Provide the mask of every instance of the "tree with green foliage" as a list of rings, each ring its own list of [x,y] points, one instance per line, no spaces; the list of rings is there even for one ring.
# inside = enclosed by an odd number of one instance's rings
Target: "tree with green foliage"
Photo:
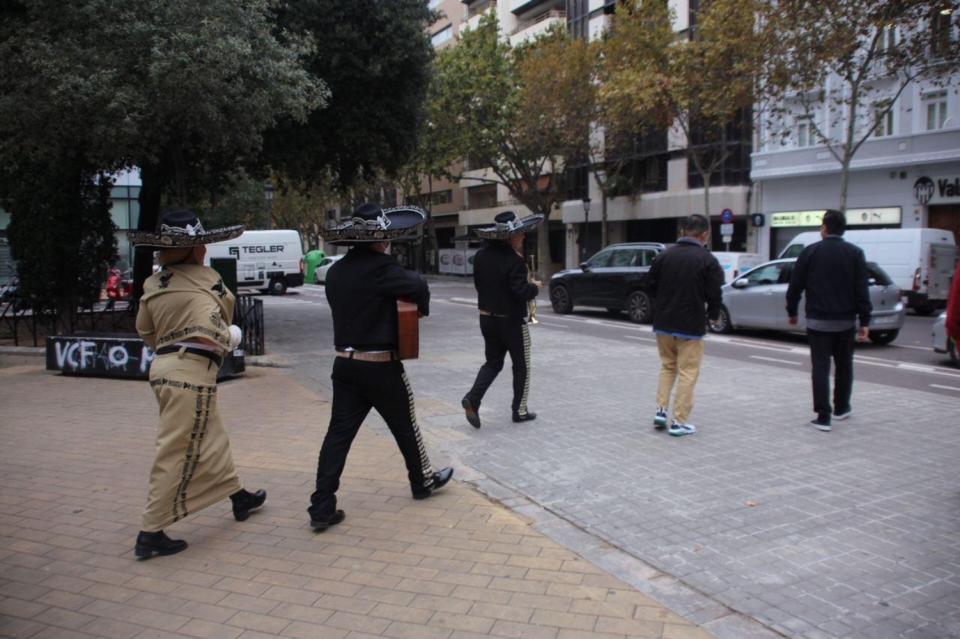
[[[694,15],[695,25],[687,32],[674,31],[676,17],[666,2],[619,3],[603,47],[600,95],[606,125],[616,132],[638,132],[646,130],[674,130],[681,134],[688,158],[704,181],[704,213],[710,215],[710,188],[712,175],[722,168],[730,155],[728,127],[741,113],[752,108],[762,63],[769,50],[757,18],[763,6],[759,0],[703,0]]]
[[[765,119],[772,143],[795,134],[800,119],[809,127],[816,144],[822,144],[840,165],[840,210],[846,210],[851,162],[858,150],[878,133],[892,136],[893,110],[906,89],[921,81],[930,89],[956,83],[960,62],[960,50],[955,37],[960,19],[956,3],[940,0],[780,0],[762,22],[779,44],[766,59],[763,90],[769,96]],[[947,115],[935,113],[934,118]]]
[[[98,298],[109,267],[116,258],[117,246],[114,226],[110,214],[110,178],[91,170],[80,156],[69,153],[40,165],[19,164],[15,181],[7,182],[3,194],[5,203],[13,212],[8,230],[12,254],[17,263],[20,297],[37,313],[49,313],[54,319],[55,325],[69,332],[74,328],[78,306],[90,307]]]
[[[344,193],[360,181],[382,174],[393,175],[405,164],[414,151],[422,118],[433,48],[426,30],[435,17],[423,0],[287,0],[276,7],[276,27],[279,38],[309,39],[315,44],[303,64],[313,77],[322,79],[331,92],[323,109],[313,109],[305,120],[286,118],[268,132],[261,163],[270,166],[274,173],[297,184],[323,183],[331,177]]]
[[[141,168],[140,230],[154,229],[164,195],[175,203],[185,203],[198,192],[208,192],[210,184],[226,185],[226,177],[260,152],[264,131],[284,119],[301,120],[324,103],[327,93],[322,81],[309,73],[300,62],[312,48],[309,39],[289,36],[281,42],[275,33],[271,0],[164,0],[93,0],[66,4],[55,0],[7,0],[0,8],[0,81],[5,89],[0,99],[0,157],[7,168],[22,162],[39,166],[58,156],[62,148],[84,149],[89,165],[108,171],[124,167]],[[138,284],[150,273],[150,254],[138,251],[134,267]]]
[[[428,123],[425,134],[431,138],[430,148],[437,150],[437,165],[451,167],[444,172],[454,180],[504,185],[516,201],[549,219],[556,206],[564,199],[563,177],[566,164],[582,160],[590,124],[589,117],[592,89],[587,43],[572,38],[559,28],[532,42],[512,49],[500,36],[498,20],[492,13],[482,18],[477,28],[463,33],[458,44],[438,53],[428,104]],[[538,233],[538,249],[541,264],[549,259],[548,229],[544,225]],[[460,159],[466,163],[459,170],[454,163]]]

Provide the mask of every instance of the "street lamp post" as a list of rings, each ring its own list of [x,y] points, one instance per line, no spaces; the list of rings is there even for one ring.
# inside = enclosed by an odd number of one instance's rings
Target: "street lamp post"
[[[582,261],[586,261],[589,256],[589,213],[591,201],[590,197],[585,197],[582,199],[585,216],[584,241],[582,247],[583,256]]]
[[[266,180],[264,183],[265,217],[265,229],[272,229],[272,204],[274,196],[274,186],[271,180]]]

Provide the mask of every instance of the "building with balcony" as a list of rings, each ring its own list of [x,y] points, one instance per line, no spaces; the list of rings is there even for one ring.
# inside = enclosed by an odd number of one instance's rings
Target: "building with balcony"
[[[847,207],[847,223],[857,228],[895,228],[932,227],[952,230],[960,242],[960,79],[956,73],[938,86],[922,80],[908,84],[875,130],[854,155],[850,167]],[[760,254],[776,256],[798,232],[818,229],[822,210],[840,207],[841,165],[814,132],[814,124],[833,140],[841,140],[848,126],[847,117],[830,112],[829,105],[820,105],[811,112],[788,102],[774,122],[760,118],[750,174],[755,184],[751,210],[765,215],[766,223],[758,237]],[[899,88],[892,79],[882,78],[882,67],[878,66],[877,89],[869,95],[856,126],[859,140],[877,119],[872,105],[885,104]],[[960,47],[957,25],[947,20],[946,42]],[[843,89],[836,77],[826,78],[826,95]],[[891,30],[889,46],[896,46],[896,32]]]

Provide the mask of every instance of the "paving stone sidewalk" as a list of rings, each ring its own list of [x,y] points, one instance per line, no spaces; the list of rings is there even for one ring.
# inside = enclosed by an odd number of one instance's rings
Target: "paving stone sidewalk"
[[[264,510],[241,524],[234,521],[225,501],[170,527],[170,533],[190,541],[190,549],[176,556],[139,562],[132,555],[152,455],[156,410],[149,386],[143,382],[62,377],[27,364],[0,369],[0,636],[46,638],[271,637],[469,639],[473,637],[706,639],[711,635],[538,532],[532,521],[456,481],[425,503],[411,500],[400,455],[377,422],[361,430],[349,459],[339,499],[348,519],[320,536],[309,529],[304,508],[312,486],[317,450],[328,422],[328,403],[278,370],[253,368],[241,379],[221,384],[219,398],[241,477],[248,488],[266,488],[270,496]]]

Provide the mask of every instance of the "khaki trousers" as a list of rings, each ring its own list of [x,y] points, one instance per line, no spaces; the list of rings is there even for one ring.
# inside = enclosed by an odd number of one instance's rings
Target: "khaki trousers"
[[[141,530],[155,532],[242,489],[233,461],[229,439],[219,416],[216,398],[216,382],[217,366],[207,358],[188,353],[180,354],[159,355],[150,365],[150,383],[159,403],[160,417],[156,443],[156,457],[150,474],[148,499],[142,518]]]
[[[699,375],[703,352],[703,339],[684,339],[664,334],[657,333],[656,336],[661,364],[657,394],[657,405],[669,409],[670,394],[676,382],[673,417],[677,422],[686,423],[693,407],[693,391]]]

